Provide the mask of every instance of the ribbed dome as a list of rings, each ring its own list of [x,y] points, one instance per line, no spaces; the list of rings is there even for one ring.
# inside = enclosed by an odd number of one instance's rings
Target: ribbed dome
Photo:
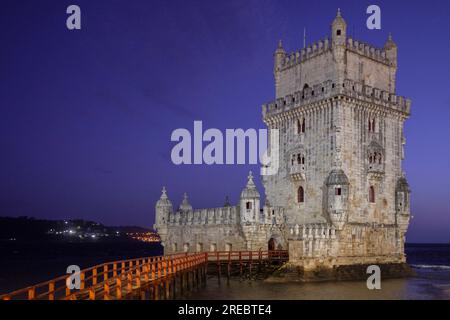
[[[341,14],[341,12],[339,8],[338,9],[337,14],[335,19],[333,20],[332,25],[333,26],[346,26],[346,23]]]
[[[181,204],[180,205],[179,210],[184,211],[192,211],[193,209],[193,208],[189,203],[187,193],[184,193],[184,197]]]
[[[284,49],[282,44],[282,40],[279,40],[278,46],[275,52],[276,53],[282,53],[282,54],[286,53]]]
[[[157,201],[156,206],[159,207],[172,207],[172,204],[167,195],[166,189],[167,188],[163,187],[162,192],[162,194],[159,200]]]
[[[326,185],[348,185],[349,183],[349,181],[346,175],[342,169],[335,169],[331,171],[326,181]]]
[[[242,190],[241,194],[241,198],[260,198],[260,195],[257,189],[256,190],[256,186],[254,183],[253,178],[251,170],[249,173],[248,180],[246,187]]]
[[[407,178],[402,177],[400,178],[399,178],[397,182],[396,189],[398,191],[410,192],[409,185],[406,179]]]
[[[397,46],[395,42],[393,41],[392,36],[390,33],[388,39],[386,42],[384,46],[385,49],[389,49],[396,48]]]

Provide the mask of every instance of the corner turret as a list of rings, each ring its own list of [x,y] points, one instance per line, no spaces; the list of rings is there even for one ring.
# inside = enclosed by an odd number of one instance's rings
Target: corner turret
[[[333,169],[330,173],[326,180],[327,196],[327,209],[329,217],[331,221],[337,230],[342,230],[344,226],[347,221],[347,214],[349,191],[349,181],[346,175],[343,170],[339,169]]]
[[[344,19],[342,18],[340,9],[338,9],[336,17],[333,21],[331,27],[332,36],[332,40],[333,46],[345,46],[346,41],[346,37],[347,25]]]
[[[393,41],[392,36],[390,33],[388,39],[386,42],[384,46],[385,51],[386,53],[386,57],[393,66],[397,66],[397,53],[398,51],[396,43]]]
[[[241,213],[240,217],[242,222],[259,222],[260,202],[260,195],[253,180],[252,171],[249,172],[248,181],[246,187],[242,190],[240,200],[240,213]]]
[[[169,215],[172,214],[173,210],[172,204],[167,195],[167,192],[165,187],[163,187],[161,196],[159,200],[157,202],[155,208],[156,213],[155,220],[155,225],[154,227],[155,229],[167,224],[168,223]]]
[[[286,52],[283,47],[282,42],[283,41],[279,40],[278,46],[274,54],[274,72],[276,72],[280,70],[283,62],[286,57]]]
[[[184,212],[188,212],[193,211],[193,207],[189,204],[187,193],[184,193],[182,202],[181,203],[179,209],[179,211]]]

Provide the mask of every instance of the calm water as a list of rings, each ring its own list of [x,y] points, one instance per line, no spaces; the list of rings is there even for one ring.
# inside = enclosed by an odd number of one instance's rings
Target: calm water
[[[450,245],[409,245],[407,248],[408,262],[413,268],[417,275],[407,279],[389,279],[382,281],[382,290],[368,290],[364,281],[329,282],[319,283],[297,283],[281,284],[267,283],[258,280],[254,281],[232,279],[228,282],[223,277],[220,284],[215,276],[209,278],[206,287],[188,295],[186,299],[327,299],[450,299]]]
[[[450,244],[445,245],[408,245],[406,250],[409,263],[414,269],[418,276],[406,279],[391,279],[382,281],[382,290],[368,290],[365,281],[278,284],[272,283],[266,283],[261,280],[247,280],[231,279],[228,283],[225,277],[219,284],[216,277],[209,277],[206,287],[189,294],[185,299],[450,299]],[[43,246],[41,243],[8,245],[0,243],[0,251],[3,259],[0,265],[0,294],[53,278],[58,275],[64,274],[66,267],[70,264],[77,264],[84,268],[103,262],[121,259],[162,254],[159,245],[152,245],[141,243],[127,243],[79,244],[55,244]]]

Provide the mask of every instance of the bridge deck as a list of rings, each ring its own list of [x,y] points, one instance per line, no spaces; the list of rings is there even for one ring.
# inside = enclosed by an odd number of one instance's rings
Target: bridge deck
[[[69,300],[124,299],[138,297],[142,299],[149,299],[169,298],[174,295],[177,290],[182,292],[199,283],[206,280],[207,264],[215,264],[219,266],[223,264],[231,265],[236,264],[241,266],[265,263],[284,262],[288,260],[288,251],[237,251],[225,252],[216,252],[184,253],[170,255],[109,262],[79,271],[78,278],[78,288],[70,289],[77,284],[74,274],[61,276],[51,280],[6,294],[0,296],[1,300],[21,299],[36,300],[34,299],[51,300],[60,299]]]

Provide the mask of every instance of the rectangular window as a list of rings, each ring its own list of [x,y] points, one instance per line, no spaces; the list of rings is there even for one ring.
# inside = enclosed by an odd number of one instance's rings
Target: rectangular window
[[[335,188],[335,195],[337,196],[341,196],[341,188]]]

